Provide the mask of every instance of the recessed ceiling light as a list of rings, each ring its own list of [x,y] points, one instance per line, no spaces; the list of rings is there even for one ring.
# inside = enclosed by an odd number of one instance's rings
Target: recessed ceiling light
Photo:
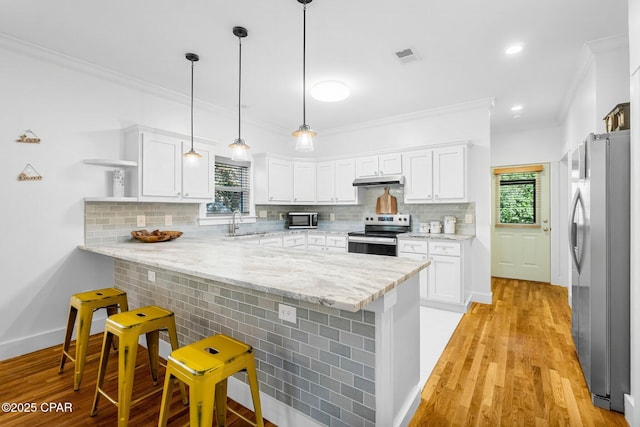
[[[522,116],[519,114],[515,114],[511,117],[514,119],[520,118]]]
[[[524,108],[523,107],[522,105],[514,105],[511,109],[511,111],[515,112],[520,111]]]
[[[508,47],[505,51],[506,54],[509,55],[513,55],[518,53],[522,51],[524,46],[521,44],[516,44]]]
[[[314,99],[324,102],[337,102],[346,99],[350,94],[350,89],[342,82],[334,80],[328,80],[315,83],[311,89],[311,94]]]

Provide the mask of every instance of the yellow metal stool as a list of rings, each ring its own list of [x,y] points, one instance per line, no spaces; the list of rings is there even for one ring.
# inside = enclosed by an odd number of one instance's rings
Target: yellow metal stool
[[[167,330],[172,350],[178,349],[178,344],[174,313],[156,306],[147,306],[141,308],[113,315],[108,318],[106,322],[102,350],[94,400],[90,415],[94,417],[97,413],[99,398],[101,394],[118,407],[118,427],[127,426],[131,407],[140,401],[162,390],[162,388],[157,388],[132,402],[132,394],[139,335],[145,334],[147,342],[153,384],[157,386],[158,378],[159,356],[159,330]],[[114,336],[119,339],[118,384],[118,399],[112,399],[102,388],[109,355],[109,350]],[[183,385],[181,384],[183,402],[187,405],[187,396]]]
[[[162,427],[166,426],[172,393],[173,377],[189,386],[190,414],[190,426],[211,426],[213,421],[214,401],[217,422],[217,426],[226,426],[227,396],[227,378],[236,373],[245,370],[248,376],[254,408],[256,423],[252,422],[231,409],[229,410],[247,422],[258,427],[264,427],[261,408],[253,350],[251,346],[222,334],[218,334],[201,340],[172,352],[168,358],[165,376],[164,389],[158,426]]]
[[[69,312],[65,340],[63,346],[61,361],[60,360],[59,374],[63,373],[64,366],[67,358],[75,363],[74,390],[78,391],[82,380],[86,359],[87,347],[90,334],[93,312],[101,308],[106,308],[108,315],[112,315],[117,313],[119,306],[121,311],[128,311],[127,296],[125,292],[115,288],[102,289],[75,294],[71,296]],[[75,322],[77,317],[79,317],[76,337],[75,358],[68,354]]]

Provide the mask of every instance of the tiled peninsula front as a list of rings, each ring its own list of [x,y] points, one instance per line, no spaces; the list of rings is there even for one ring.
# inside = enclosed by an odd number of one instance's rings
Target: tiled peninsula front
[[[298,411],[321,424],[329,426],[396,426],[412,414],[419,401],[419,273],[428,263],[391,257],[373,257],[357,254],[308,253],[277,248],[268,248],[217,239],[182,238],[175,241],[152,244],[128,242],[81,248],[115,258],[115,286],[127,291],[132,307],[154,304],[173,310],[176,315],[180,346],[217,333],[224,333],[252,345],[255,350],[261,392],[292,410]],[[295,307],[297,312],[296,324],[283,321],[277,316],[280,302]],[[235,394],[231,385],[230,396],[251,408],[250,402]],[[149,280],[149,270],[155,272],[155,283]],[[236,381],[240,390],[247,388],[242,382]]]

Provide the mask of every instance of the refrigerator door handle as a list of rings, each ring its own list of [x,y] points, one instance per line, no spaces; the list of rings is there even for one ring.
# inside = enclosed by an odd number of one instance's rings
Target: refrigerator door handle
[[[570,250],[573,262],[579,274],[581,270],[582,248],[578,239],[579,225],[577,215],[579,214],[578,209],[584,214],[584,206],[582,196],[580,190],[577,189],[573,199],[571,211],[569,233]],[[581,242],[585,242],[583,238]],[[584,226],[583,228],[583,234],[584,232]]]

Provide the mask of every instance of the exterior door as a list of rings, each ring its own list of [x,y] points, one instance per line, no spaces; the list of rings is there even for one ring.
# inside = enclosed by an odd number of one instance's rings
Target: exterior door
[[[535,224],[502,223],[500,215],[500,205],[499,194],[501,186],[498,170],[506,172],[531,169],[531,165],[504,167],[494,169],[492,230],[492,276],[543,282],[550,282],[550,203],[549,164],[535,165],[541,169],[537,173],[535,194]]]

